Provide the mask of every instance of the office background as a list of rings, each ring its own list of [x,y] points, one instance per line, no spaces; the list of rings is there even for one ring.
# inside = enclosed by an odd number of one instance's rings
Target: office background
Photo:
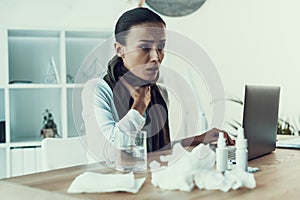
[[[226,1],[218,0],[207,0],[201,8],[188,16],[180,17],[162,17],[166,20],[168,29],[177,31],[191,38],[205,49],[216,65],[224,84],[226,96],[243,98],[243,87],[244,83],[255,84],[273,84],[282,86],[280,116],[297,119],[299,124],[300,108],[298,104],[300,96],[299,89],[299,71],[300,61],[299,57],[300,47],[300,27],[298,23],[300,16],[300,2],[296,0],[281,1],[277,0],[230,0]],[[25,1],[17,0],[0,0],[0,25],[4,27],[45,28],[105,28],[113,30],[115,21],[123,11],[137,6],[138,0],[112,0],[108,1],[90,0],[55,0],[47,1],[29,0]],[[226,111],[227,115],[233,108],[229,105]]]
[[[300,2],[296,0],[281,1],[277,0],[231,0],[227,1],[215,0],[207,0],[199,10],[187,16],[181,17],[163,17],[167,23],[168,29],[177,31],[189,37],[202,46],[215,63],[224,84],[226,96],[243,98],[243,87],[244,83],[257,84],[273,84],[282,86],[280,115],[299,119],[300,109],[297,105],[300,97],[299,88],[299,71],[300,61],[299,57],[300,47],[300,41],[299,37],[300,29],[298,22],[300,18]],[[29,0],[25,1],[11,0],[0,0],[0,25],[4,27],[45,28],[102,28],[113,29],[115,21],[123,11],[134,7],[138,4],[138,0],[115,0],[107,1],[89,0],[85,1],[81,0],[57,0],[47,1]],[[231,111],[227,109],[226,113]]]
[[[300,47],[300,28],[299,24],[300,14],[300,1],[296,0],[225,0],[207,0],[201,8],[192,14],[182,17],[170,17],[162,16],[166,22],[168,30],[173,30],[185,35],[193,40],[204,48],[213,61],[222,79],[227,97],[243,99],[244,84],[281,85],[280,117],[291,119],[298,130],[300,128],[300,108],[298,104],[300,96],[299,89],[299,73],[300,61],[299,57]],[[59,30],[70,29],[86,30],[95,29],[113,30],[117,18],[126,10],[136,7],[139,4],[137,0],[50,0],[29,0],[25,1],[19,0],[0,0],[0,29],[55,29]],[[241,107],[231,102],[226,102],[226,114],[227,118],[240,119]],[[177,66],[180,71],[189,79],[188,64],[178,58],[166,60],[168,65]],[[212,107],[206,92],[201,98],[203,98],[202,107],[205,113],[209,113]],[[3,145],[0,154],[6,156],[8,161],[9,154],[3,149],[12,147]],[[0,106],[0,118],[4,118],[4,106]],[[2,163],[5,168],[6,174],[10,174],[9,166]],[[205,85],[199,80],[199,87],[206,91]],[[1,92],[0,98],[4,100],[4,92]]]

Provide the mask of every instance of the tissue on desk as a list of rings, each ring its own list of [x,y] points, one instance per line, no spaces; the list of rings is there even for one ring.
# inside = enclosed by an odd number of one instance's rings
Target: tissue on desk
[[[232,185],[232,189],[237,189],[241,187],[245,187],[251,189],[255,188],[256,186],[256,182],[253,174],[252,173],[248,173],[242,170],[241,170],[235,166],[230,171],[226,171],[225,174],[225,178],[229,179],[234,180],[234,184]]]
[[[133,173],[123,174],[103,174],[91,172],[84,172],[84,173],[78,176],[77,176],[68,189],[67,193],[94,193],[109,192],[122,191],[126,192],[137,193],[143,184],[145,180],[145,178],[138,179],[134,179],[134,177]]]
[[[190,152],[186,150],[178,143],[174,145],[172,155],[165,156],[161,156],[160,160],[164,162],[168,161],[168,166],[160,166],[159,162],[154,161],[150,164],[150,168],[152,173],[152,178],[151,182],[154,186],[159,187],[163,189],[173,190],[190,191],[194,188],[194,182],[193,180],[195,172],[200,168],[204,169],[208,168],[212,168],[215,162],[215,152],[211,151],[208,145],[201,144],[196,147]]]
[[[229,171],[225,171],[224,175],[221,173],[211,169],[212,170],[200,170],[196,173],[194,178],[196,186],[200,189],[215,190],[220,190],[224,192],[228,192],[231,188],[235,190],[241,187],[244,187],[252,189],[256,187],[256,183],[254,177],[254,175],[241,170],[236,167],[234,167]]]
[[[220,190],[224,192],[225,192],[229,191],[233,183],[233,180],[225,178],[222,173],[211,169],[203,169],[205,170],[200,170],[196,173],[194,178],[196,186],[200,189],[215,190]]]
[[[168,162],[168,166],[161,166],[159,162],[154,161],[149,165],[152,173],[152,178],[151,183],[156,187],[160,187],[161,189],[172,190],[179,190],[189,192],[194,188],[195,184],[200,189],[215,190],[219,190],[226,192],[232,189],[237,189],[241,187],[253,188],[256,186],[253,174],[241,171],[235,167],[231,171],[227,171],[223,174],[213,169],[216,157],[215,152],[210,149],[209,145],[200,144],[190,152],[185,150],[179,143],[174,145],[172,155],[162,156],[159,159],[164,162]]]

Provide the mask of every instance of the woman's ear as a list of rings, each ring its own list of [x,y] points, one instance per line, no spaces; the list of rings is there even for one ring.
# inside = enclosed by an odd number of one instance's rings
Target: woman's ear
[[[114,45],[115,50],[118,57],[123,57],[124,55],[124,49],[123,44],[122,46],[119,42],[115,42]]]

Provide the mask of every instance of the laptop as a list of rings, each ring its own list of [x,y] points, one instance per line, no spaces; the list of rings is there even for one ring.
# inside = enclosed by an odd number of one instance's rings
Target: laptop
[[[290,139],[281,141],[277,141],[276,144],[276,148],[281,148],[296,149],[300,149],[300,138],[297,137],[297,138]]]
[[[254,159],[270,153],[275,150],[276,146],[277,129],[278,113],[279,106],[280,88],[279,86],[269,86],[249,85],[245,85],[244,101],[243,120],[242,124],[244,128],[245,139],[247,137],[248,145],[248,160]],[[235,146],[228,146],[228,160],[235,160]]]
[[[243,123],[244,130],[245,136],[248,141],[248,160],[249,160],[265,155],[274,151],[276,147],[277,127],[279,105],[280,91],[280,86],[268,86],[250,85],[246,85],[245,88],[244,100]]]

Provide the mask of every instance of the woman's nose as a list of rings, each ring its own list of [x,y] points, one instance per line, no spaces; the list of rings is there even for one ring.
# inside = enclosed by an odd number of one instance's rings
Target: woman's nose
[[[160,61],[160,53],[158,49],[156,48],[152,48],[150,52],[150,60],[153,61]]]

